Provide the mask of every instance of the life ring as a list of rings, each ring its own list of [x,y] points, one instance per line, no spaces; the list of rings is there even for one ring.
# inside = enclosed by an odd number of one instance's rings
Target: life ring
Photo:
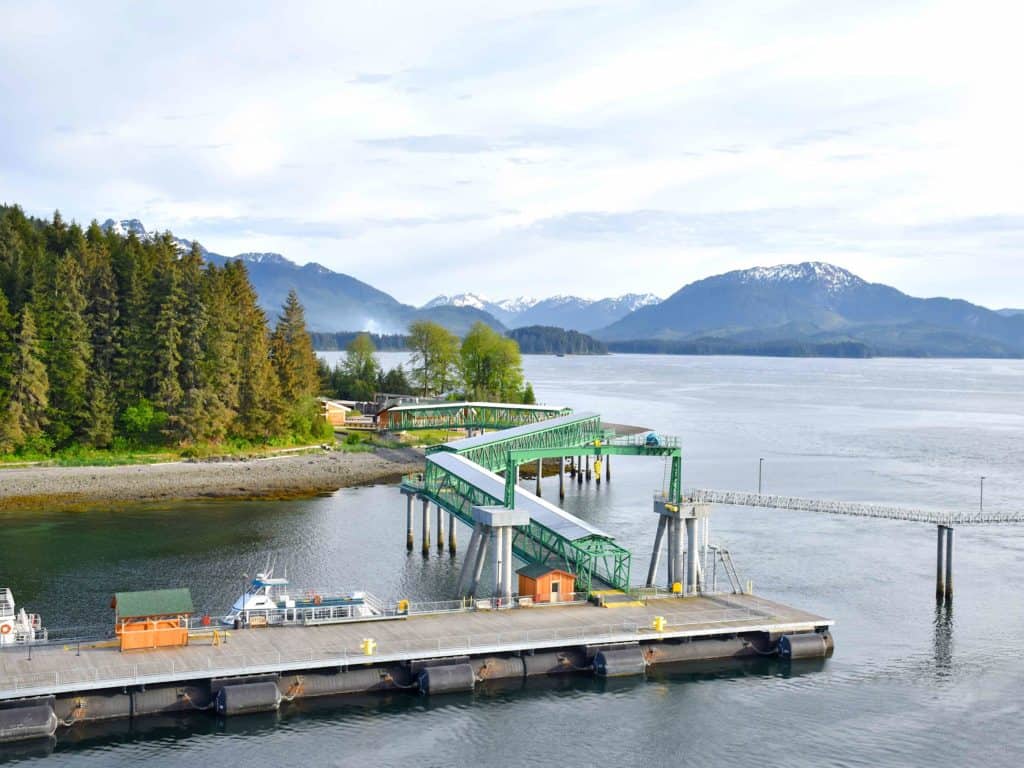
[[[9,634],[12,630],[11,625],[7,624],[3,624],[5,625],[0,625],[0,634],[5,635]]]

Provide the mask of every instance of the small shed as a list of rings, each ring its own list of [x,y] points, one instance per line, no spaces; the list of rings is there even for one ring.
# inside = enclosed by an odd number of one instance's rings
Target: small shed
[[[532,596],[535,602],[558,602],[571,599],[575,589],[575,576],[567,571],[550,565],[539,563],[531,563],[517,570],[519,596]]]
[[[112,607],[115,611],[115,633],[120,639],[121,651],[129,650],[188,645],[188,619],[194,612],[190,590],[185,588],[116,593],[112,601]]]

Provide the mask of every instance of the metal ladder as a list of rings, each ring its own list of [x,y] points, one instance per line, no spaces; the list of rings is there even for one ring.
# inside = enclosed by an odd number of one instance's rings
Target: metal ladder
[[[744,591],[729,550],[719,545],[709,545],[708,549],[713,550],[711,587],[712,591],[717,591],[717,567],[720,560],[724,571],[729,581],[731,590],[735,594],[742,594]]]

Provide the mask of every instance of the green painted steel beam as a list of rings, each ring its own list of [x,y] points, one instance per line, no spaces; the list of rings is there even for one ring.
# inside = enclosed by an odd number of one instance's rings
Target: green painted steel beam
[[[589,591],[595,580],[614,588],[625,590],[629,588],[631,553],[610,539],[595,535],[572,541],[534,521],[528,525],[517,527],[513,539],[513,549],[517,557],[526,562],[564,565],[576,576],[578,591]],[[502,500],[497,499],[441,467],[428,461],[423,475],[406,477],[402,483],[402,488],[427,498],[472,527],[475,523],[472,516],[472,506],[502,505]]]
[[[571,413],[571,409],[560,407],[543,407],[498,403],[433,403],[420,406],[403,406],[385,411],[377,418],[387,429],[394,432],[436,429],[502,429],[538,423]],[[385,420],[379,419],[386,414]]]

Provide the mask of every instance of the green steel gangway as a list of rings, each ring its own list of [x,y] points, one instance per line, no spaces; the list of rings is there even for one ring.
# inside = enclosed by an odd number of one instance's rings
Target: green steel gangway
[[[614,542],[613,537],[516,485],[518,465],[550,457],[620,455],[668,456],[673,464],[668,497],[680,500],[681,453],[676,440],[646,436],[618,437],[603,427],[600,416],[594,413],[566,414],[541,421],[429,447],[424,474],[405,478],[401,489],[431,501],[468,525],[473,526],[473,506],[502,506],[528,510],[531,524],[517,528],[513,538],[513,552],[526,563],[541,562],[567,567],[576,574],[578,589],[589,592],[594,580],[623,591],[630,587],[630,552]]]
[[[431,402],[394,405],[377,413],[377,428],[391,432],[445,429],[502,429],[541,422],[570,413],[571,409],[559,406],[481,402]]]

